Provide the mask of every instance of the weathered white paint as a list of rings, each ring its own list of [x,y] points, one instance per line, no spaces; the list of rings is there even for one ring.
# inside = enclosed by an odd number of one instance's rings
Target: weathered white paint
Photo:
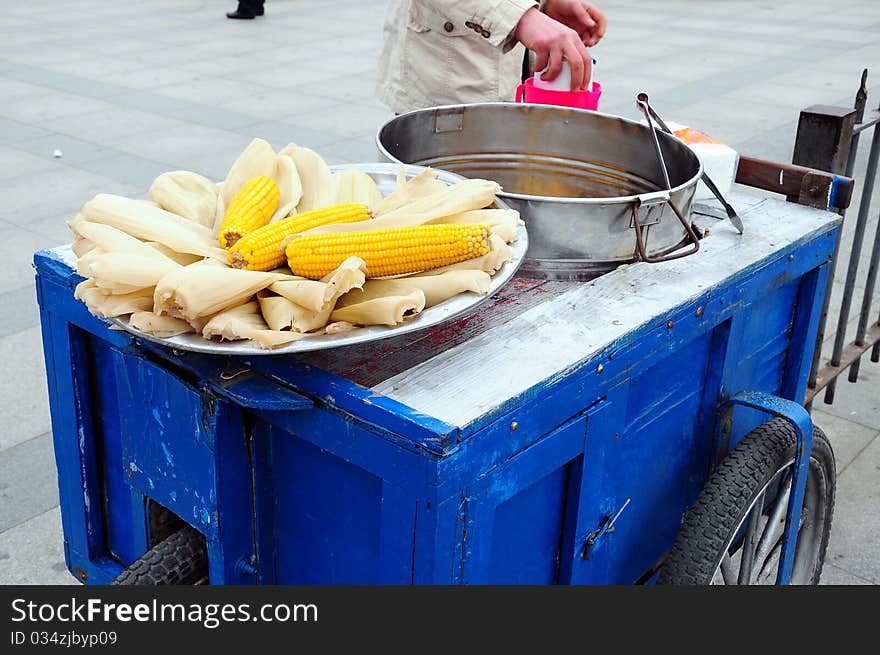
[[[553,297],[515,318],[375,386],[373,390],[448,423],[462,428],[512,397],[573,366],[629,332],[684,303],[800,239],[822,231],[839,218],[834,214],[781,201],[734,193],[731,199],[744,221],[745,234],[740,236],[729,222],[705,217],[699,222],[710,229],[710,236],[703,240],[699,254],[659,265],[640,263],[621,267],[602,277]]]

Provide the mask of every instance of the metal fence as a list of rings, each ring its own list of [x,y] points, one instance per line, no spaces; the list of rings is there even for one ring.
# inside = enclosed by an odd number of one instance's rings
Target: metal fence
[[[880,218],[875,231],[854,341],[846,343],[848,326],[855,296],[861,258],[865,243],[880,152],[880,107],[866,112],[869,97],[866,90],[868,70],[864,70],[853,108],[814,106],[801,111],[794,150],[793,163],[848,177],[854,176],[862,133],[874,128],[864,174],[858,177],[862,190],[851,245],[840,309],[837,318],[833,347],[829,361],[821,362],[833,283],[843,236],[842,229],[831,264],[832,268],[805,401],[809,407],[820,390],[825,390],[824,403],[831,404],[834,400],[838,376],[848,369],[850,383],[858,380],[861,359],[870,348],[872,362],[880,362],[880,316],[871,324],[872,302],[880,265]],[[845,220],[846,209],[838,211]]]

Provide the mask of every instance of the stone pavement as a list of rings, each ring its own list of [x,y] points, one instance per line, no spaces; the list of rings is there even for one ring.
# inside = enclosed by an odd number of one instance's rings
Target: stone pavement
[[[31,264],[33,251],[71,241],[64,222],[97,191],[142,196],[154,177],[165,170],[191,169],[219,179],[250,138],[261,135],[279,147],[293,140],[316,149],[332,163],[375,160],[373,133],[390,114],[373,96],[384,9],[383,0],[297,1],[268,0],[266,18],[248,22],[228,21],[223,16],[234,0],[160,0],[115,2],[44,0],[5,6],[0,21],[0,194],[0,302],[5,318],[0,325],[0,357],[7,373],[0,378],[0,583],[74,583],[64,564],[43,363]],[[669,119],[697,126],[751,155],[790,161],[798,110],[813,103],[850,105],[862,68],[872,65],[880,75],[880,4],[874,0],[838,0],[830,13],[827,2],[740,0],[726,2],[599,0],[611,20],[608,36],[595,51],[604,88],[603,110],[636,118],[632,100],[637,90],[648,90],[658,111]],[[838,492],[833,534],[823,578],[826,583],[880,583],[880,438],[880,366],[865,361],[859,385],[841,382],[835,405],[816,404],[815,419],[830,436],[838,457]],[[880,101],[880,85],[871,80],[871,105]],[[873,234],[880,198],[876,198],[868,233]],[[863,289],[868,255],[865,251],[859,280]],[[838,275],[833,306],[838,307],[842,276]],[[846,227],[849,234],[857,211],[853,208]],[[858,176],[868,151],[863,146]]]

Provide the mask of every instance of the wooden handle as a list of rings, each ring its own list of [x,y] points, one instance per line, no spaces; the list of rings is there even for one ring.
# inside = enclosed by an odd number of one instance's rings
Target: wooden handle
[[[849,207],[852,198],[854,183],[852,178],[838,176],[818,170],[786,163],[774,162],[741,155],[735,181],[740,184],[786,195],[789,199],[798,203],[823,209],[845,209]]]

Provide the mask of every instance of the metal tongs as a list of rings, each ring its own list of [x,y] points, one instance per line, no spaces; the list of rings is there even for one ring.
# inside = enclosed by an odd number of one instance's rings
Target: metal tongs
[[[667,169],[655,127],[654,121],[667,133],[672,135],[673,133],[658,114],[652,108],[649,103],[649,98],[646,93],[642,92],[637,95],[636,102],[637,106],[644,114],[651,130],[655,148],[661,167],[667,190],[672,190]],[[743,223],[736,211],[723,196],[718,188],[704,171],[701,179],[720,202],[723,206],[730,221],[741,235],[743,232]]]

